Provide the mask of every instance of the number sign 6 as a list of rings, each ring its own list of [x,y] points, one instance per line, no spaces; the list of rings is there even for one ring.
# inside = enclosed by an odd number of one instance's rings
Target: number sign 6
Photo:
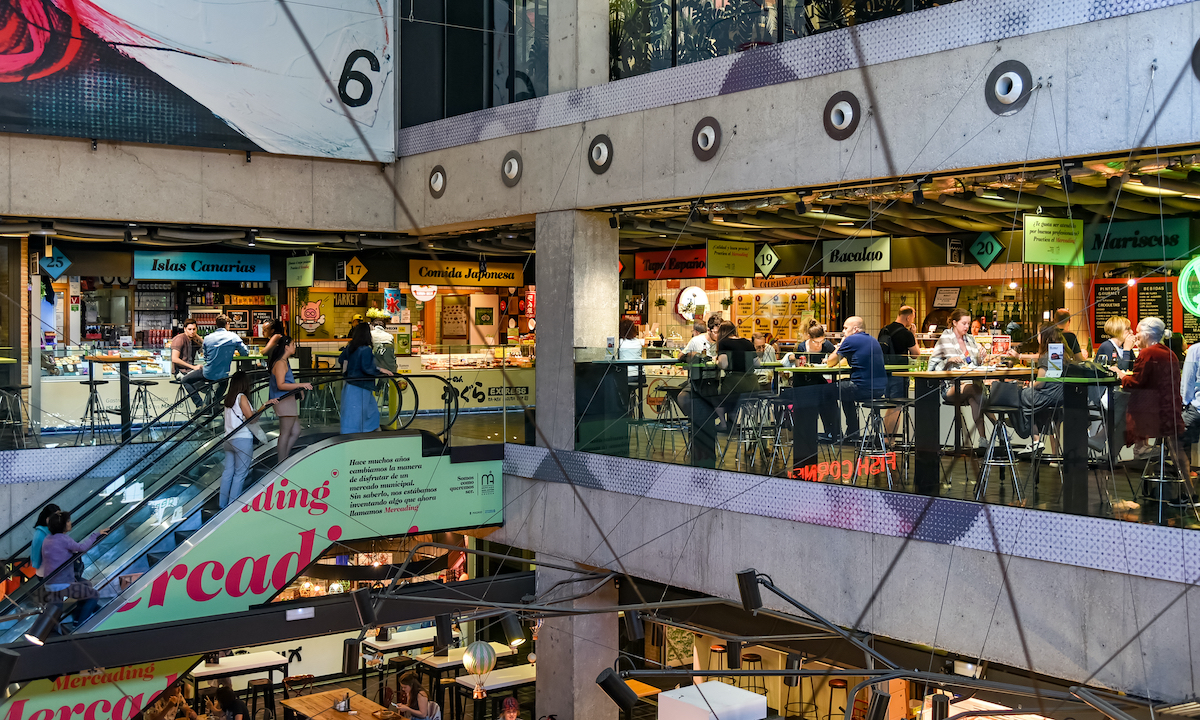
[[[363,72],[354,69],[355,63],[362,59],[367,59],[371,71],[380,72],[380,63],[376,56],[368,50],[358,49],[350,53],[346,59],[338,84],[338,92],[341,99],[348,107],[360,107],[367,104],[371,99],[374,91],[371,81]],[[360,84],[362,89],[358,97],[353,97],[347,92],[348,84],[352,80]]]

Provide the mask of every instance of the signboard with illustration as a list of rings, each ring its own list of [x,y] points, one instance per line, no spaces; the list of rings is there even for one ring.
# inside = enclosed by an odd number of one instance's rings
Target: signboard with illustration
[[[298,309],[296,323],[306,331],[311,334],[316,332],[325,323],[326,317],[322,310],[323,300],[317,301],[309,301],[301,304]]]
[[[118,598],[101,610],[93,630],[105,630],[243,611],[254,605],[268,601],[333,543],[502,524],[501,460],[455,463],[448,454],[422,456],[422,435],[403,433],[354,438],[330,438],[279,474],[269,474],[213,520],[213,531],[193,537],[126,589]]]
[[[181,658],[58,676],[51,679],[40,679],[22,685],[19,691],[7,700],[4,720],[49,720],[53,718],[69,718],[73,715],[91,720],[129,720],[153,703],[158,695],[199,662],[200,655]]]

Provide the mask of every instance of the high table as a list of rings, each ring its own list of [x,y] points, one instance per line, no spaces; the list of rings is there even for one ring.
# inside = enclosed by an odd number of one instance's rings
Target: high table
[[[201,664],[191,671],[193,690],[193,708],[199,712],[200,695],[197,691],[198,681],[202,679],[218,679],[266,671],[269,680],[273,681],[270,674],[276,670],[280,671],[286,705],[288,694],[287,686],[282,681],[288,674],[288,660],[283,654],[272,652],[257,652],[223,657],[215,664]]]
[[[90,363],[89,374],[89,380],[97,380],[94,371],[94,363],[108,363],[117,365],[119,374],[120,400],[121,435],[122,443],[131,437],[130,387],[129,364],[143,360],[144,358],[135,357],[105,356],[91,355],[83,358]]]
[[[818,458],[817,425],[818,410],[822,403],[828,401],[829,385],[805,385],[797,386],[793,383],[792,393],[793,419],[793,468],[800,468],[816,462]],[[777,372],[804,375],[840,375],[850,373],[852,368],[845,366],[830,367],[822,365],[807,365],[795,367],[780,367]],[[826,428],[826,432],[833,432],[831,428]]]
[[[487,676],[482,684],[483,688],[496,706],[498,698],[492,694],[503,689],[515,691],[519,687],[536,683],[536,667],[532,664],[524,664],[511,667],[494,670]],[[476,676],[461,676],[456,679],[456,698],[463,700],[462,706],[456,701],[456,718],[461,718],[462,714],[458,708],[465,708],[465,701],[472,694],[476,684]],[[479,720],[485,717],[485,699],[474,699],[473,718]],[[536,709],[532,710],[531,717],[537,717]],[[498,717],[500,713],[493,711],[493,717]]]
[[[443,704],[444,695],[441,683],[442,673],[447,670],[463,667],[466,648],[455,648],[449,650],[446,656],[427,655],[420,658],[419,662],[427,667],[430,678],[429,690],[432,697],[436,691],[435,698],[439,705]],[[489,643],[498,658],[516,655],[518,650],[504,644],[491,642]]]
[[[964,370],[895,372],[894,376],[916,378],[914,413],[922,421],[914,424],[915,466],[914,481],[916,491],[921,494],[934,496],[940,494],[942,469],[940,463],[942,435],[940,425],[941,383],[948,380],[954,382],[956,395],[961,395],[961,382],[968,381],[1002,379],[1030,379],[1032,371],[1028,368],[976,367]],[[956,455],[960,453],[962,424],[961,415],[957,410],[954,414],[954,449]]]
[[[372,713],[386,709],[381,706],[356,693],[341,688],[302,696],[292,699],[285,699],[282,703],[285,708],[299,713],[313,720],[373,720]],[[356,715],[335,710],[334,705],[345,698],[348,693],[350,697],[350,710],[355,711]]]
[[[371,650],[382,656],[388,653],[398,653],[421,648],[434,646],[436,641],[436,627],[427,627],[392,633],[387,641],[383,641],[373,638],[363,640],[363,650]],[[362,693],[366,692],[368,668],[365,663],[361,669],[361,683]],[[385,665],[380,664],[379,670],[381,677],[384,672]],[[459,631],[455,630],[452,635],[457,640],[460,636]]]
[[[1087,489],[1088,467],[1088,430],[1091,422],[1088,399],[1088,386],[1104,387],[1110,393],[1104,420],[1110,452],[1116,447],[1114,435],[1113,408],[1111,390],[1118,381],[1116,377],[1107,378],[1045,377],[1042,381],[1063,384],[1063,471],[1062,510],[1069,513],[1088,514],[1088,493]]]

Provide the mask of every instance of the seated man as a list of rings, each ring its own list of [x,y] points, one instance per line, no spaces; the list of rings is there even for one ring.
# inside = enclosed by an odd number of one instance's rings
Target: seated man
[[[846,439],[853,439],[859,432],[859,418],[853,402],[885,397],[887,382],[882,349],[878,340],[865,332],[864,323],[861,317],[852,316],[844,323],[844,337],[841,343],[829,357],[825,363],[831,367],[838,365],[844,357],[852,370],[850,379],[838,383],[846,424]]]
[[[755,332],[752,336],[753,345],[756,353],[756,363],[776,363],[776,356],[774,347],[768,343],[766,334],[761,332]],[[754,371],[761,388],[770,388],[773,377],[773,371],[769,369],[760,367]]]
[[[214,386],[212,397],[215,402],[223,398],[225,389],[230,372],[230,367],[234,354],[250,355],[250,351],[238,335],[227,329],[228,317],[222,314],[217,316],[214,321],[216,330],[204,337],[203,345],[204,365],[181,378],[181,382],[198,410],[203,407],[196,387],[206,381]]]

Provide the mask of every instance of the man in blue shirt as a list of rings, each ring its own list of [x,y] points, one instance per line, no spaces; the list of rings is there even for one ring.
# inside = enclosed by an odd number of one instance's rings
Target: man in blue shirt
[[[827,359],[827,366],[836,366],[844,357],[852,370],[849,380],[839,381],[838,387],[846,423],[846,438],[851,439],[859,433],[860,425],[854,402],[884,397],[888,380],[884,366],[883,351],[877,339],[866,333],[862,317],[852,316],[845,321],[843,341]]]
[[[181,379],[181,383],[198,409],[202,406],[196,387],[203,382],[213,383],[213,400],[222,399],[229,375],[232,359],[235,354],[250,355],[250,351],[238,335],[227,329],[228,317],[222,314],[215,318],[214,323],[217,329],[206,336],[203,341],[203,354],[206,361],[202,367],[189,373]]]

